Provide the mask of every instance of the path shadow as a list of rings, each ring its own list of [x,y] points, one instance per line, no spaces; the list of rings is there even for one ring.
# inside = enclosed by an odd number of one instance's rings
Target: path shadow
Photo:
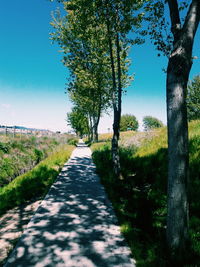
[[[3,266],[3,264],[9,253],[13,248],[16,245],[17,241],[22,234],[23,230],[25,229],[27,225],[34,213],[36,208],[38,207],[40,201],[38,200],[33,200],[35,201],[30,201],[27,203],[14,208],[10,210],[5,214],[0,217],[0,266]]]
[[[16,248],[4,267],[13,266],[17,267],[32,266],[40,266],[51,267],[56,266],[63,267],[72,266],[76,267],[81,266],[89,267],[98,266],[106,267],[111,266],[115,267],[119,266],[123,267],[134,266],[134,262],[130,260],[130,253],[119,230],[119,227],[111,205],[106,196],[103,188],[100,184],[98,176],[95,173],[95,167],[89,156],[79,157],[74,156],[70,161],[70,163],[64,167],[57,180],[51,188],[48,194],[29,224],[27,229],[18,243]],[[83,145],[77,149],[84,149]]]

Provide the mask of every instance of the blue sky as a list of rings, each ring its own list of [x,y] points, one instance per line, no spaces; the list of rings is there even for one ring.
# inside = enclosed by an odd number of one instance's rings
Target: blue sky
[[[0,17],[0,31],[1,35],[0,46],[0,125],[18,125],[55,130],[67,131],[66,114],[71,109],[71,105],[65,93],[65,85],[68,74],[67,70],[61,63],[62,56],[56,44],[52,45],[49,39],[49,33],[54,30],[50,27],[51,13],[60,4],[51,2],[47,0],[1,0]],[[152,45],[147,41],[145,45],[132,47],[130,55],[132,62],[130,73],[135,73],[135,80],[129,88],[127,93],[123,98],[122,112],[134,114],[141,122],[143,116],[148,115],[156,116],[166,124],[165,87],[165,75],[162,70],[166,65],[166,59],[158,56]],[[193,54],[199,57],[199,59],[194,61],[190,77],[200,73],[200,51],[198,44],[200,33],[198,33]],[[112,112],[110,117],[106,116],[101,120],[100,127],[100,131],[107,131],[107,128],[112,128]]]

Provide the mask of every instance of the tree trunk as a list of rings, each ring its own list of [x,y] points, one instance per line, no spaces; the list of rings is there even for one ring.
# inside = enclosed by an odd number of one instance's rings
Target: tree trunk
[[[93,116],[93,129],[92,127],[93,133],[93,142],[98,142],[98,124],[99,122],[97,117],[95,116]]]
[[[95,127],[94,132],[95,143],[96,142],[98,142],[98,127],[101,115],[102,105],[102,96],[101,89],[99,86],[98,90],[99,92],[98,96],[99,98],[98,104],[99,102],[98,109],[96,119],[94,126]],[[101,81],[98,82],[101,83]]]
[[[108,35],[109,49],[111,66],[112,74],[112,81],[113,85],[112,94],[112,99],[114,114],[113,130],[112,147],[112,154],[113,170],[116,177],[120,177],[121,169],[119,157],[119,150],[118,146],[119,134],[119,128],[120,118],[119,111],[117,107],[118,102],[116,96],[118,93],[116,81],[116,77],[114,61],[113,48],[113,47],[110,30],[109,25],[110,27],[109,21],[109,17],[107,17],[107,27]],[[121,115],[121,111],[120,109],[120,113]]]
[[[117,97],[117,106],[115,103],[114,110],[114,114],[113,133],[114,131],[112,142],[113,159],[114,165],[114,171],[115,175],[119,178],[122,178],[121,171],[120,161],[119,152],[119,147],[118,142],[120,134],[120,129],[121,109],[122,94],[121,77],[121,64],[120,51],[119,34],[117,33],[116,37],[116,41],[117,59],[117,76],[118,80]]]
[[[97,142],[98,142],[98,127],[100,119],[101,111],[101,106],[99,106],[98,112],[94,125],[94,141]]]
[[[89,116],[89,126],[90,140],[88,141],[93,142],[94,137],[93,130],[92,119],[90,113]]]
[[[174,37],[173,50],[170,56],[167,71],[167,109],[168,131],[168,202],[167,225],[167,242],[173,267],[174,266],[183,266],[184,261],[188,254],[188,216],[189,212],[188,205],[189,156],[188,149],[188,128],[187,119],[186,96],[187,85],[190,71],[192,64],[192,52],[195,35],[199,24],[200,16],[200,0],[192,0],[184,21],[182,28],[181,25],[180,13],[178,7],[178,2],[175,0],[168,0],[171,22],[171,30]]]
[[[115,107],[114,110],[114,117],[113,130],[112,147],[112,151],[113,169],[115,174],[118,179],[120,177],[121,169],[120,163],[119,150],[118,142],[119,138],[119,113],[117,109]]]
[[[182,51],[182,53],[173,52],[169,60],[167,72],[167,110],[168,132],[168,202],[167,225],[167,241],[171,257],[172,260],[176,259],[177,263],[183,260],[186,253],[188,241],[188,177],[189,175],[188,136],[187,110],[186,105],[186,94],[188,78],[192,63],[191,55],[181,44],[180,47],[176,47],[176,51]]]

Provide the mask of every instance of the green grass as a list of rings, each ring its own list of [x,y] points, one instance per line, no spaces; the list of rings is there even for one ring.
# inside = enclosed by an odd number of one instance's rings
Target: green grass
[[[105,133],[103,134],[99,134],[99,142],[101,142],[110,141],[112,138],[113,134],[111,133]],[[120,135],[122,140],[128,138],[129,138],[135,135],[136,134],[138,133],[134,131],[126,131],[124,132],[120,132]]]
[[[145,135],[139,146],[134,145],[135,137],[133,138],[133,142],[128,146],[121,146],[120,151],[122,173],[125,180],[116,180],[112,172],[112,164],[110,146],[104,144],[96,144],[92,146],[93,152],[93,158],[99,174],[117,214],[122,230],[132,251],[133,256],[136,260],[138,266],[167,266],[168,262],[166,251],[165,242],[166,217],[167,211],[166,207],[167,193],[167,137],[166,128],[162,128]],[[189,143],[190,153],[190,227],[191,247],[188,251],[188,263],[182,266],[197,266],[200,261],[200,203],[199,199],[200,193],[200,121],[195,121],[190,123],[190,139]]]
[[[25,202],[33,198],[37,197],[41,197],[45,195],[49,189],[49,188],[55,180],[62,168],[64,164],[69,158],[74,147],[69,145],[63,145],[60,150],[52,154],[44,160],[42,161],[35,167],[30,171],[16,178],[11,182],[7,185],[0,189],[0,213],[4,213],[5,211],[9,209]]]
[[[72,135],[66,135],[62,134],[64,135],[60,135],[53,137],[46,137],[26,136],[17,136],[14,138],[11,136],[4,136],[0,135],[0,188],[8,184],[18,176],[23,174],[30,170],[42,160],[49,156],[53,152],[59,150],[61,145],[71,142],[70,144],[74,144],[75,140]]]

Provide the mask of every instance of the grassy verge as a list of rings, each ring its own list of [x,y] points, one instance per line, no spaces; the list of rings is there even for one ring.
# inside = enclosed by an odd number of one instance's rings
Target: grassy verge
[[[9,209],[25,202],[33,198],[43,196],[46,194],[49,188],[52,184],[58,175],[62,168],[64,164],[69,158],[74,147],[69,145],[63,145],[60,150],[52,154],[44,160],[42,161],[35,167],[30,171],[16,178],[10,183],[2,188],[0,188],[0,214],[4,213],[5,211]]]
[[[138,266],[169,266],[166,252],[165,241],[166,220],[167,180],[167,147],[166,128],[152,133],[151,139],[149,136],[141,142],[139,147],[132,144],[127,147],[121,147],[120,152],[122,172],[125,180],[116,180],[111,169],[112,162],[111,157],[110,146],[105,144],[92,146],[93,152],[93,158],[99,174],[117,214],[122,230],[128,242]],[[190,186],[190,226],[191,248],[188,252],[188,262],[182,266],[197,266],[200,261],[200,217],[199,213],[200,207],[199,194],[200,196],[200,121],[190,123]]]
[[[8,184],[17,177],[25,173],[30,170],[40,162],[49,156],[52,152],[59,151],[61,146],[65,144],[75,145],[76,139],[72,135],[61,134],[54,137],[50,137],[44,136],[45,137],[31,136],[15,136],[14,138],[11,136],[6,136],[0,135],[0,188]]]

